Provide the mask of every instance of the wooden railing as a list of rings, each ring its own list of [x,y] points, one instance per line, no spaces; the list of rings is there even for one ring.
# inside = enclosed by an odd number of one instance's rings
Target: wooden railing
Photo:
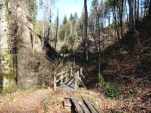
[[[81,84],[84,86],[84,84],[81,79],[82,74],[83,76],[82,72],[82,68],[74,69],[72,68],[74,67],[70,67],[69,70],[63,71],[59,73],[55,74],[54,75],[54,79],[53,77],[54,81],[54,90],[58,89],[57,88],[57,86],[66,85],[67,87],[71,85],[71,84],[75,86],[71,87],[74,89],[78,89],[80,83]]]

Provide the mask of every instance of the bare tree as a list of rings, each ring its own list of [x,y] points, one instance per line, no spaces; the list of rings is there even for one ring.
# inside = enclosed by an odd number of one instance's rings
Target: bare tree
[[[88,60],[88,44],[87,39],[88,41],[87,37],[88,39],[87,32],[88,21],[88,17],[87,4],[87,0],[84,0],[84,20],[83,33],[84,49],[84,52],[86,60],[87,62]]]
[[[123,34],[123,16],[124,4],[124,0],[121,0],[119,4],[120,4],[119,8],[119,12],[120,24],[121,30],[120,33],[122,38]]]
[[[55,50],[56,48],[56,47],[58,39],[58,34],[59,22],[59,14],[57,14],[56,23],[56,28],[55,41]]]
[[[151,15],[151,0],[150,0],[149,5],[149,15]]]
[[[135,17],[134,12],[134,2],[136,1],[132,0],[128,0],[129,8],[129,27],[131,32],[135,31],[134,30],[134,24],[135,26],[134,21],[134,15]]]

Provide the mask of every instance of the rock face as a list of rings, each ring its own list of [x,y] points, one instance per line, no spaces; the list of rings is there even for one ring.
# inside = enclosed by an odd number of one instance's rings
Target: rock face
[[[0,0],[0,8],[1,6],[0,13],[1,11],[0,18],[1,18],[0,23],[0,27],[2,28],[0,32],[1,41],[0,42],[1,51],[6,51],[2,53],[7,53],[8,59],[3,61],[3,62],[7,62],[9,66],[6,72],[2,72],[4,73],[2,74],[7,73],[7,78],[11,78],[12,81],[8,80],[9,79],[5,80],[6,77],[3,77],[3,84],[6,85],[6,83],[11,83],[10,85],[14,84],[16,79],[16,81],[18,86],[24,88],[28,88],[32,86],[37,84],[37,73],[36,71],[38,67],[39,63],[39,61],[35,60],[35,55],[36,57],[37,52],[42,52],[40,40],[33,34],[33,25],[31,19],[29,10],[28,1],[26,0]],[[7,64],[3,63],[6,66],[3,66],[7,68]],[[0,55],[3,56],[5,55]]]
[[[15,80],[15,74],[13,73],[12,56],[10,53],[9,42],[8,44],[9,38],[9,33],[8,24],[7,17],[8,17],[7,13],[6,0],[0,0],[0,29],[1,27],[0,32],[0,55],[1,71],[1,85],[3,88],[4,93],[6,91],[8,92],[15,89],[16,85]]]
[[[42,52],[41,51],[41,45],[39,44],[39,40],[34,35],[32,31],[33,29],[33,25],[31,19],[29,10],[28,1],[26,0],[16,0],[16,3],[14,3],[14,0],[10,0],[10,11],[13,11],[13,9],[17,9],[12,12],[12,19],[15,19],[16,17],[17,23],[17,34],[18,32],[17,41],[17,74],[17,81],[18,85],[24,88],[28,88],[29,87],[37,84],[37,77],[35,69],[37,67],[38,63],[35,59],[36,51]],[[14,14],[16,13],[15,17],[14,18]]]

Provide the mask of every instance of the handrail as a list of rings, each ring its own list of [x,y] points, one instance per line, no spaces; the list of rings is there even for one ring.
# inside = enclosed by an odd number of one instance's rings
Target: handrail
[[[58,82],[61,82],[61,84],[67,81],[71,81],[69,80],[74,79],[74,89],[77,89],[79,86],[79,81],[81,84],[81,81],[83,85],[83,83],[80,77],[81,75],[82,77],[81,72],[81,68],[79,69],[73,70],[73,67],[71,67],[70,70],[64,71],[59,73],[55,75],[54,76],[54,90],[56,90]]]

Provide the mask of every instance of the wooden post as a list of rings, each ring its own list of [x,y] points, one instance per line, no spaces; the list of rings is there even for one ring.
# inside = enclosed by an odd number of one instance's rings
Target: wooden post
[[[63,77],[64,79],[63,75],[64,74],[60,75],[60,81],[61,81],[60,85],[63,85]]]
[[[56,81],[56,77],[54,73],[54,91],[56,91],[56,86],[57,88]]]
[[[78,87],[78,81],[79,77],[79,73],[78,71],[75,75],[75,88],[77,91]]]
[[[70,77],[69,73],[67,71],[65,75],[66,75],[66,76],[64,80],[64,82],[67,82],[68,78],[69,77]]]
[[[79,72],[80,70],[80,75],[83,76],[83,69],[81,67],[80,69]]]
[[[73,69],[71,65],[70,77],[74,76],[73,75]]]

